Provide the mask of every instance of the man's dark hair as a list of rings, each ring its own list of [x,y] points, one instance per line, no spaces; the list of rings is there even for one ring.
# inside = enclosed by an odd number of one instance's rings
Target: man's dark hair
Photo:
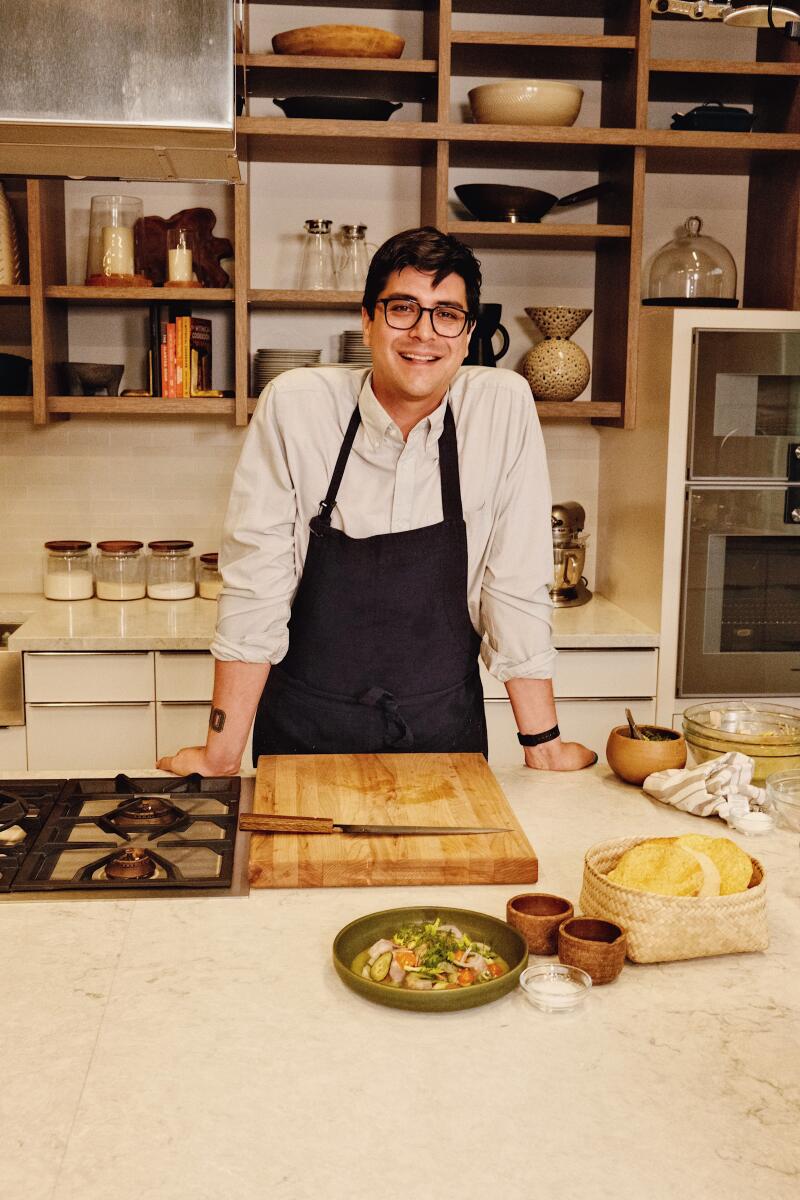
[[[469,314],[474,321],[479,315],[480,292],[482,281],[480,264],[470,248],[453,236],[443,233],[431,225],[401,232],[388,239],[375,253],[369,267],[362,303],[370,318],[374,318],[376,302],[390,275],[409,267],[433,275],[435,286],[451,274],[457,274],[464,280]]]

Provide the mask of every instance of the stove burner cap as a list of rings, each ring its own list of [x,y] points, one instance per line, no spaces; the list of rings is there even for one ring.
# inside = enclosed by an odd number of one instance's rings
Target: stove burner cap
[[[155,861],[148,851],[139,847],[129,847],[115,853],[107,862],[105,868],[106,877],[110,879],[145,879],[150,878],[156,873],[157,865]]]
[[[167,801],[153,796],[143,797],[121,804],[106,817],[117,829],[166,828],[172,826],[182,817],[181,811]]]

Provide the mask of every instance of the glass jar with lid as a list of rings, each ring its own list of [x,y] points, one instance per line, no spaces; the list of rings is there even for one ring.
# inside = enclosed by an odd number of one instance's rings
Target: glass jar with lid
[[[159,540],[149,542],[148,546],[151,552],[147,567],[147,596],[154,599],[169,600],[180,600],[194,597],[196,591],[194,558],[190,552],[193,547],[193,542],[186,540]]]
[[[681,234],[657,251],[650,268],[647,303],[668,305],[736,307],[737,269],[732,255],[720,242],[700,232],[703,224],[699,216],[688,217]]]
[[[218,552],[201,554],[199,557],[198,576],[198,593],[201,598],[216,600],[222,589],[223,583],[218,564]]]
[[[46,598],[57,600],[75,600],[91,598],[94,592],[94,585],[91,550],[91,542],[82,540],[57,540],[45,542],[44,573],[44,594]]]
[[[98,553],[95,565],[96,594],[99,599],[121,601],[145,598],[146,592],[146,560],[142,553],[143,543],[139,541],[128,541],[124,540],[112,541],[97,542]]]

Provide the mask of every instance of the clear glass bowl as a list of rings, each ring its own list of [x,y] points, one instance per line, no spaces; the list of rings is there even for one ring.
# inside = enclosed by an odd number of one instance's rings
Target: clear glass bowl
[[[559,963],[547,962],[539,962],[527,967],[520,976],[520,984],[524,991],[528,1000],[540,1011],[553,1013],[573,1011],[583,1003],[592,985],[591,977],[581,969]]]
[[[800,834],[800,769],[772,773],[768,779],[766,785],[766,793],[769,806],[775,813],[780,827]]]
[[[728,702],[706,702],[687,709],[683,715],[683,731],[694,762],[703,763],[733,750],[752,757],[755,766],[753,781],[758,784],[774,773],[800,768],[800,709],[786,705],[755,701],[740,700]]]

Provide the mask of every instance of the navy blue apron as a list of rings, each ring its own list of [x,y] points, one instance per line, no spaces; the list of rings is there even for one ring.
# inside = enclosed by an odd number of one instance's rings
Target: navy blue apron
[[[253,764],[261,754],[415,752],[487,752],[487,735],[478,660],[480,638],[472,626],[467,605],[467,540],[461,500],[455,423],[448,403],[439,444],[443,521],[417,529],[356,539],[331,526],[331,514],[361,416],[357,405],[347,428],[325,499],[310,524],[309,546],[301,579],[291,610],[288,652],[280,664],[272,666],[258,707],[253,736]]]

